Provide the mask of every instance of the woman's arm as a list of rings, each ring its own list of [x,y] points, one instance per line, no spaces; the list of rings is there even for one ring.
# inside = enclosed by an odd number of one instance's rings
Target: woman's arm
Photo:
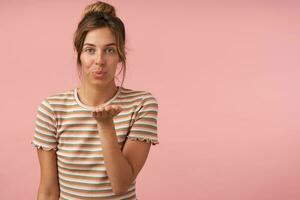
[[[52,150],[44,150],[40,148],[37,149],[37,150],[40,167],[41,174],[39,187],[38,190],[37,200],[58,200],[59,198],[59,185],[57,171],[57,161],[56,163],[57,158],[56,151]]]
[[[99,133],[102,144],[104,159],[107,171],[114,193],[118,194],[126,192],[129,188],[131,184],[135,179],[139,172],[142,168],[147,158],[150,148],[151,144],[149,143],[137,141],[127,140],[122,152],[118,144],[116,133],[114,126],[113,120],[107,120],[102,122],[97,122],[98,128]]]

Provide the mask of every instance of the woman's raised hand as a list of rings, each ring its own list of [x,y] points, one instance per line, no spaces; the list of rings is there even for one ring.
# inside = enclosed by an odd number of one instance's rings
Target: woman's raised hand
[[[117,105],[108,105],[106,106],[97,108],[92,111],[92,116],[98,121],[104,121],[110,119],[111,119],[115,116],[116,116],[123,110],[121,106]]]

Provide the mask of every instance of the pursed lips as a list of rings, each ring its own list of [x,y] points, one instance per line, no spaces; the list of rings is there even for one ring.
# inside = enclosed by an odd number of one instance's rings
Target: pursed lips
[[[102,71],[95,71],[92,73],[99,74],[103,74],[107,72]]]

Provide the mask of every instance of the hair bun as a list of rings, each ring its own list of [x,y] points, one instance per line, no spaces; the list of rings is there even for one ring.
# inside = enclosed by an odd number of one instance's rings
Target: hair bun
[[[111,5],[107,3],[99,1],[96,2],[85,7],[84,11],[83,12],[83,17],[89,14],[96,13],[104,13],[110,15],[114,17],[116,17],[116,13],[115,8]]]

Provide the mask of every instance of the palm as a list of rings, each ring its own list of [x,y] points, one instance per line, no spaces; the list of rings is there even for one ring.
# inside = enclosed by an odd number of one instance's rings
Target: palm
[[[118,105],[108,105],[103,107],[97,108],[96,109],[92,111],[92,116],[98,121],[106,120],[115,117],[113,116],[117,116],[122,110],[122,107]]]

